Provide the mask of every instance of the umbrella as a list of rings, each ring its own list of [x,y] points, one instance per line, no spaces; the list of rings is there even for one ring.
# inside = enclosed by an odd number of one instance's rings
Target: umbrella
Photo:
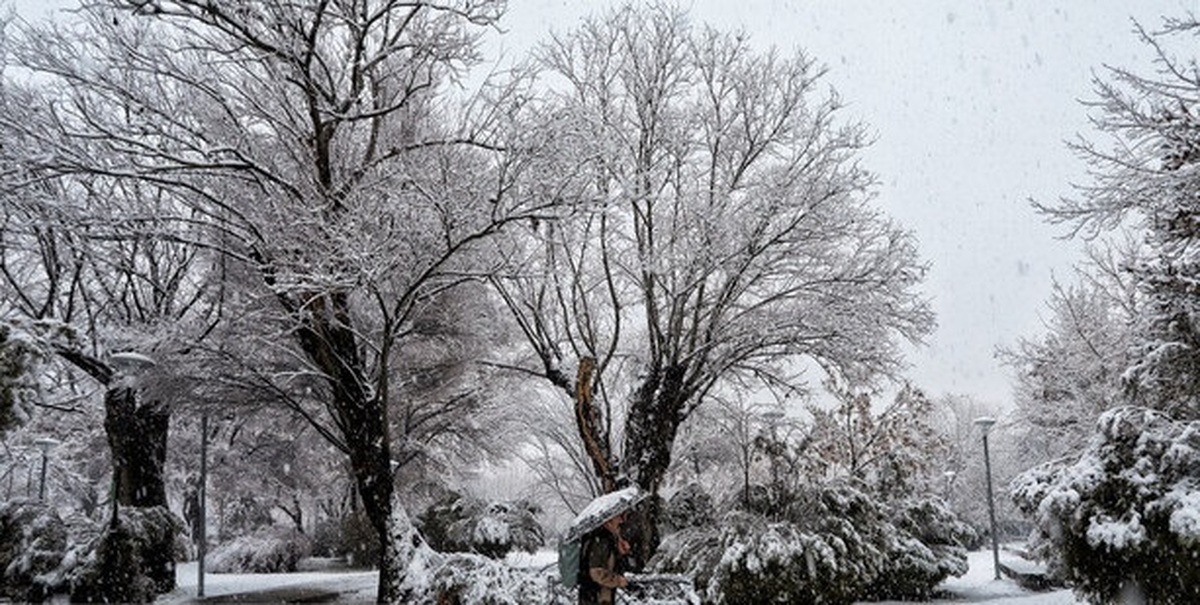
[[[576,541],[589,532],[594,530],[610,519],[629,510],[644,499],[648,495],[636,486],[631,486],[593,499],[575,518],[567,528],[563,536],[563,542],[569,542]]]

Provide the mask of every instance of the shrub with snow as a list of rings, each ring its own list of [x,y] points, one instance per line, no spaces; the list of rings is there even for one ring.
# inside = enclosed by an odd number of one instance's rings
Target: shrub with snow
[[[474,498],[454,494],[426,510],[418,519],[418,528],[432,547],[439,552],[473,552],[495,559],[501,559],[510,552],[521,550],[532,553],[545,543],[544,530],[535,518],[539,511],[535,505],[523,500],[507,502],[484,502]]]
[[[559,602],[551,592],[550,577],[549,573],[514,568],[504,563],[480,555],[465,553],[456,553],[445,557],[434,570],[422,594],[414,595],[421,603],[452,603],[456,605],[520,605],[528,603],[550,603]]]
[[[867,588],[866,595],[873,599],[898,598],[928,600],[937,584],[951,576],[961,576],[967,572],[967,546],[975,541],[976,533],[972,527],[957,517],[940,498],[914,497],[886,505],[886,515],[894,529],[886,531],[885,555],[881,572],[874,582]]]
[[[241,536],[220,544],[205,557],[206,568],[215,573],[276,573],[296,571],[298,562],[311,552],[310,543],[307,537],[295,529],[288,527],[273,526],[261,528],[249,535]]]
[[[45,599],[54,589],[53,572],[59,567],[68,545],[65,525],[55,510],[39,501],[19,499],[0,504],[0,596],[14,600],[36,602]]]
[[[690,527],[700,527],[712,524],[716,517],[716,513],[712,496],[705,491],[703,487],[694,482],[683,487],[670,497],[666,507],[664,520],[668,528],[673,531],[677,531]]]
[[[790,521],[770,522],[757,515],[736,511],[726,515],[717,526],[687,529],[667,537],[650,565],[655,572],[684,573],[694,578],[698,591],[707,603],[759,603],[765,594],[778,601],[797,604],[816,603],[852,603],[864,584],[862,576],[873,577],[880,558],[848,523],[841,526],[847,531],[840,536],[805,531]]]
[[[774,602],[805,604],[847,604],[866,598],[924,596],[949,575],[960,575],[966,571],[966,552],[962,542],[972,531],[937,500],[916,500],[894,505],[883,503],[848,484],[837,483],[793,495],[790,505],[771,518],[752,512],[732,511],[715,524],[687,529],[667,536],[650,565],[655,572],[685,574],[695,579],[698,590],[708,603],[761,603],[766,594]]]
[[[182,522],[164,507],[132,508],[121,508],[119,521],[115,526],[107,524],[99,537],[69,556],[77,558],[77,565],[73,565],[69,577],[71,602],[97,602],[140,603],[152,601],[156,595],[174,589],[174,538],[182,529]],[[170,578],[157,584],[154,577]]]
[[[1071,583],[1078,594],[1095,603],[1115,603],[1135,592],[1151,603],[1200,603],[1200,484],[1200,421],[1178,422],[1163,413],[1146,408],[1124,407],[1105,412],[1097,421],[1098,432],[1080,456],[1047,464],[1024,473],[1013,482],[1012,496],[1022,511],[1034,518],[1033,549],[1053,571]]]

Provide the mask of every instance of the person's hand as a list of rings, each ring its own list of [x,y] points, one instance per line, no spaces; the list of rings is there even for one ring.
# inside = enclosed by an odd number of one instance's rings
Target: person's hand
[[[618,588],[624,588],[628,587],[629,583],[628,579],[623,576],[617,576],[617,582]]]
[[[621,556],[628,555],[631,551],[631,546],[629,542],[622,538],[618,538],[617,545],[618,552]]]

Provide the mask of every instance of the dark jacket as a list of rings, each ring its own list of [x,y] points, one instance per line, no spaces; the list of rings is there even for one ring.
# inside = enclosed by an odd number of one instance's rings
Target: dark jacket
[[[607,588],[594,581],[590,573],[590,568],[602,568],[614,573],[619,573],[618,564],[619,557],[616,536],[602,527],[584,536],[581,543],[579,595],[579,605],[606,605],[614,602],[616,589]]]

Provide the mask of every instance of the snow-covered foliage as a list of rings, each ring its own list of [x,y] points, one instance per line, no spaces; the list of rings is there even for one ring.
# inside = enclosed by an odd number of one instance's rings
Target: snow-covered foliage
[[[905,507],[887,508],[877,500],[845,483],[813,489],[791,505],[784,515],[773,519],[740,511],[729,512],[718,523],[684,530],[668,536],[650,565],[655,571],[690,575],[705,600],[718,603],[756,602],[765,593],[788,603],[849,603],[868,597],[897,596],[927,596],[934,586],[946,577],[965,573],[966,550],[961,546],[972,530],[958,521],[939,500],[912,503]]]
[[[34,356],[34,350],[25,341],[14,334],[12,326],[0,320],[0,435],[10,428],[27,422],[29,417],[32,397],[37,391],[37,384],[30,370]]]
[[[934,587],[950,576],[962,576],[967,570],[967,545],[976,541],[975,530],[955,515],[941,499],[913,497],[889,504],[886,515],[897,531],[888,534],[889,542],[882,572],[866,591],[872,599],[895,598],[930,598]]]
[[[1047,464],[1024,473],[1011,486],[1016,503],[1036,521],[1033,549],[1056,573],[1072,583],[1076,592],[1093,602],[1112,603],[1126,590],[1137,590],[1153,603],[1200,603],[1200,479],[1200,421],[1175,421],[1162,412],[1144,408],[1122,407],[1103,413],[1097,424],[1097,432],[1085,451],[1074,457]]]
[[[758,516],[735,512],[725,516],[717,526],[689,529],[667,536],[651,563],[652,569],[664,572],[682,573],[693,577],[704,600],[717,603],[751,602],[761,595],[768,594],[788,603],[817,603],[819,597],[828,603],[852,603],[865,584],[865,579],[877,575],[880,558],[850,524],[839,524],[838,529],[847,530],[841,535],[809,532],[790,522],[769,522]]]
[[[230,541],[219,544],[206,556],[206,568],[216,573],[274,573],[295,571],[300,559],[309,555],[311,550],[308,538],[293,528],[274,526],[261,528],[250,534],[237,537]]]
[[[469,553],[456,553],[441,558],[425,579],[425,583],[416,591],[409,594],[410,603],[424,605],[451,603],[458,605],[514,605],[518,604],[561,605],[572,605],[578,602],[577,590],[566,588],[559,583],[555,566],[543,567],[520,566]],[[629,605],[678,605],[699,604],[699,599],[690,588],[690,579],[679,575],[649,574],[626,574],[633,584],[628,588],[620,591],[620,602]]]
[[[68,541],[66,527],[54,508],[34,500],[15,499],[0,504],[0,596],[17,601],[41,602],[56,586],[54,571],[58,568],[68,548]]]
[[[161,544],[174,544],[174,538],[182,529],[182,522],[164,507],[132,508],[121,508],[117,524],[106,524],[100,536],[70,556],[77,558],[77,563],[72,565],[68,579],[71,601],[76,602],[106,602],[139,603],[152,601],[156,595],[174,589],[174,553],[170,548],[164,553]],[[169,586],[166,582],[156,584],[154,576],[170,578]]]
[[[929,468],[934,452],[942,446],[941,437],[931,426],[933,402],[919,389],[906,384],[895,396],[892,402],[880,407],[866,394],[838,388],[832,388],[840,403],[831,409],[825,409],[817,405],[810,406],[813,422],[806,443],[807,453],[798,459],[807,476],[848,476],[867,483],[873,492],[886,499],[909,493]]]
[[[485,502],[474,497],[451,494],[418,517],[417,527],[433,548],[441,552],[471,552],[495,559],[501,559],[510,552],[520,550],[531,553],[543,546],[545,539],[544,531],[537,519],[538,507],[526,500]]]
[[[458,605],[520,605],[528,603],[555,603],[551,587],[551,577],[547,572],[518,569],[490,558],[468,553],[457,553],[448,556],[434,569],[427,585],[419,592],[414,594],[414,603],[454,603]]]
[[[677,491],[668,499],[663,521],[667,527],[673,530],[679,530],[691,527],[701,527],[712,524],[717,516],[712,496],[698,483],[690,483]]]

